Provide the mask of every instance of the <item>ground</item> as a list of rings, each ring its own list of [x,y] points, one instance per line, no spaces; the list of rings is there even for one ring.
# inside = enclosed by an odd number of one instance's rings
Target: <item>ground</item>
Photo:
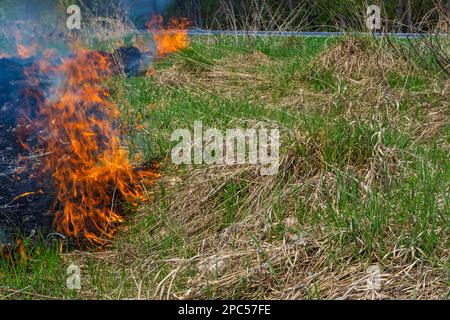
[[[38,244],[30,246],[19,261],[1,260],[0,265],[0,295],[5,298],[196,299],[200,298],[255,299],[339,299],[382,298],[429,299],[446,298],[448,290],[448,185],[449,101],[450,80],[430,59],[415,60],[399,53],[402,43],[345,36],[341,38],[261,38],[205,37],[193,39],[190,48],[155,63],[152,76],[117,79],[111,85],[121,109],[131,155],[160,163],[161,181],[147,189],[150,200],[135,212],[130,211],[112,243],[101,250],[59,252]],[[261,176],[254,166],[174,166],[171,161],[171,133],[178,128],[192,128],[199,119],[205,127],[226,128],[278,127],[281,132],[281,165],[277,176]],[[68,290],[66,269],[71,263],[81,267],[82,290]],[[374,288],[370,281],[372,270],[379,270],[379,282]]]

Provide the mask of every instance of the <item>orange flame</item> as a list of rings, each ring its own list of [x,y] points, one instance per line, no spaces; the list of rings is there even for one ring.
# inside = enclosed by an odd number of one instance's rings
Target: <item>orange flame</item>
[[[41,170],[45,173],[50,173],[56,189],[55,218],[55,226],[57,230],[73,238],[86,239],[90,242],[102,244],[113,236],[116,226],[124,220],[115,205],[119,197],[133,204],[143,199],[144,189],[141,183],[145,182],[150,183],[160,177],[154,170],[137,171],[128,160],[128,154],[121,144],[119,131],[113,124],[121,113],[109,98],[108,92],[104,86],[104,80],[112,76],[111,62],[101,53],[89,51],[79,47],[74,50],[74,57],[63,59],[61,65],[53,66],[43,62],[39,65],[50,74],[65,80],[49,95],[58,98],[40,103],[39,113],[43,120],[39,120],[37,125],[44,134],[40,137],[46,147],[46,161]]]
[[[156,45],[158,56],[163,57],[169,54],[179,51],[188,47],[190,43],[188,35],[188,30],[190,23],[187,19],[183,18],[174,18],[170,19],[167,27],[163,27],[163,17],[158,15],[153,17],[147,24],[147,28],[153,33],[153,37]]]
[[[20,258],[21,261],[23,262],[27,260],[27,254],[26,247],[22,240],[17,240],[16,243],[17,245]]]

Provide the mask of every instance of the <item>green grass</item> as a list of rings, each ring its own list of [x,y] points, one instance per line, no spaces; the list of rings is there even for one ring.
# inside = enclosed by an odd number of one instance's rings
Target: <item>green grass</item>
[[[25,242],[23,245],[24,251],[23,255],[15,251],[9,259],[0,259],[1,285],[5,298],[15,298],[16,291],[20,291],[20,296],[25,299],[42,298],[51,298],[57,296],[64,296],[68,298],[76,297],[76,293],[68,289],[66,285],[66,274],[65,270],[61,268],[63,265],[61,256],[57,247],[51,247],[43,241],[32,244]]]
[[[351,277],[363,277],[368,264],[377,263],[391,276],[401,269],[409,268],[410,278],[394,278],[382,291],[387,297],[418,298],[443,297],[446,289],[448,222],[448,179],[450,171],[446,146],[448,142],[448,92],[435,90],[435,84],[449,80],[416,71],[391,70],[387,79],[375,79],[371,83],[336,74],[331,70],[316,70],[315,59],[341,40],[318,38],[242,38],[222,37],[213,39],[195,38],[190,48],[156,63],[156,75],[150,78],[115,79],[112,88],[122,112],[131,154],[141,152],[147,161],[158,160],[164,178],[150,189],[152,200],[131,217],[106,252],[68,253],[62,256],[38,244],[29,249],[30,260],[0,261],[1,294],[7,298],[33,298],[41,296],[72,298],[243,298],[282,297],[286,287],[305,285],[298,297],[309,299],[336,298],[348,291]],[[179,128],[193,129],[194,121],[203,121],[203,126],[221,129],[252,126],[266,123],[280,127],[282,138],[282,164],[278,176],[263,178],[244,168],[175,167],[170,160],[172,131]],[[83,269],[83,288],[79,293],[65,290],[65,268],[73,261],[77,261]],[[419,283],[428,283],[423,291],[397,290],[401,286],[414,287]],[[431,270],[435,284],[429,284],[423,270]],[[430,111],[440,115],[437,127],[430,120]],[[333,292],[327,284],[331,281],[337,289]],[[304,244],[293,247],[291,242]]]

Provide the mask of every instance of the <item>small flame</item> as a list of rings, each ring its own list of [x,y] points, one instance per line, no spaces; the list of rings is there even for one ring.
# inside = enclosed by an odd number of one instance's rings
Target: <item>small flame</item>
[[[27,197],[31,195],[39,194],[43,194],[43,192],[40,188],[38,191],[28,192],[26,192],[14,198],[11,202],[13,202],[22,198]]]
[[[153,33],[153,37],[156,45],[158,56],[163,57],[169,54],[179,51],[188,47],[190,43],[188,35],[188,31],[190,24],[189,20],[184,18],[170,18],[167,28],[163,26],[163,17],[159,15],[155,15],[147,24],[147,28]]]
[[[16,243],[17,245],[20,258],[21,261],[23,262],[27,260],[27,252],[26,247],[23,241],[21,240],[17,240]]]

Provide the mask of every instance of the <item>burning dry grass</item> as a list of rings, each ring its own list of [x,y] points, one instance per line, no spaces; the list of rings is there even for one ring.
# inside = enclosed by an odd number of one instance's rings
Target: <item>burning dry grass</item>
[[[57,98],[56,102],[43,101],[37,106],[40,118],[32,124],[39,132],[47,155],[41,171],[50,175],[56,188],[55,215],[55,224],[56,230],[71,238],[88,240],[94,243],[103,243],[111,238],[118,223],[123,221],[120,212],[115,208],[116,196],[134,203],[142,199],[143,190],[141,184],[147,178],[150,183],[160,176],[151,170],[145,172],[136,170],[128,160],[128,153],[121,144],[119,130],[113,125],[120,113],[116,106],[109,98],[109,93],[103,86],[101,80],[112,76],[111,62],[98,53],[76,48],[74,58],[63,60],[62,64],[56,67],[48,66],[44,60],[41,64],[42,71],[56,78],[61,77],[66,81],[49,94]]]
[[[445,181],[446,137],[449,82],[425,73],[426,85],[408,86],[407,77],[415,78],[414,68],[406,62],[397,63],[392,53],[381,51],[367,40],[345,39],[306,62],[300,58],[277,58],[258,51],[232,53],[216,59],[187,51],[173,58],[174,66],[157,71],[145,89],[162,91],[160,98],[165,107],[157,109],[154,118],[146,100],[136,110],[165,127],[173,123],[189,126],[192,119],[180,119],[190,107],[197,118],[207,119],[206,113],[212,113],[213,122],[223,120],[229,125],[252,127],[269,122],[283,128],[282,158],[278,175],[262,177],[254,166],[226,167],[222,166],[175,169],[167,163],[163,166],[164,176],[154,188],[144,190],[152,202],[144,205],[122,230],[107,251],[94,253],[72,253],[63,255],[67,262],[76,262],[86,273],[81,298],[196,299],[203,298],[288,299],[440,299],[447,294],[447,247],[446,217],[448,185]],[[229,114],[216,116],[213,97],[221,103],[238,97],[246,103],[258,105],[254,110],[246,107],[244,120],[237,115],[242,111],[237,105]],[[333,73],[329,80],[322,77],[325,72]],[[382,76],[373,78],[373,68]],[[162,132],[160,139],[171,134]],[[312,73],[316,67],[321,67],[318,73]]]
[[[148,22],[147,27],[153,34],[154,39],[156,44],[157,53],[159,57],[164,57],[169,54],[177,52],[188,47],[189,43],[188,31],[190,23],[188,19],[181,19],[173,18],[169,20],[167,27],[163,26],[163,16],[154,16],[151,21]]]
[[[26,151],[46,154],[41,163],[31,170],[29,176],[48,181],[55,189],[49,189],[40,193],[54,194],[55,199],[52,207],[46,207],[49,216],[54,217],[54,227],[61,236],[76,240],[78,244],[103,244],[110,240],[115,232],[117,225],[123,222],[123,213],[126,205],[135,206],[145,199],[143,193],[143,184],[150,184],[160,177],[152,168],[139,170],[133,166],[129,160],[129,152],[123,145],[121,140],[123,133],[118,125],[118,121],[121,114],[111,96],[108,86],[116,75],[123,70],[126,74],[137,73],[144,63],[143,54],[136,48],[120,48],[112,53],[88,49],[88,41],[79,37],[60,52],[54,49],[42,48],[34,41],[25,41],[22,34],[18,29],[15,40],[16,54],[20,59],[30,59],[30,66],[25,72],[27,85],[35,85],[37,89],[33,90],[23,85],[24,96],[32,101],[29,106],[20,106],[20,100],[15,108],[22,110],[23,124],[17,128],[17,137]],[[159,57],[179,50],[188,44],[186,21],[171,20],[167,28],[162,27],[162,17],[152,30]],[[105,37],[103,41],[118,37],[125,37],[129,29],[123,19],[116,20],[112,19],[102,20],[96,17],[89,17],[91,25],[100,27],[99,33]],[[37,134],[38,146],[30,145],[28,141],[33,134]],[[27,191],[12,201],[34,193]],[[6,77],[4,85],[9,85],[10,80]],[[34,161],[20,158],[18,162]],[[130,68],[129,73],[125,68],[127,64]],[[49,84],[45,83],[48,79],[52,79]],[[102,22],[107,25],[102,29]]]

